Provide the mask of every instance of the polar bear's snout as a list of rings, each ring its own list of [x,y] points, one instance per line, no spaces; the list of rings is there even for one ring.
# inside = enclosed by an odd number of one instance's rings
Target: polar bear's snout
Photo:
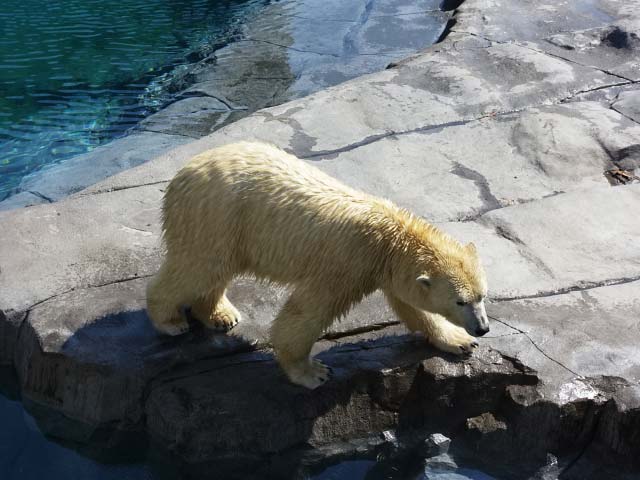
[[[489,323],[484,304],[484,299],[479,302],[475,302],[467,305],[466,319],[466,328],[469,334],[477,337],[481,337],[490,331]]]

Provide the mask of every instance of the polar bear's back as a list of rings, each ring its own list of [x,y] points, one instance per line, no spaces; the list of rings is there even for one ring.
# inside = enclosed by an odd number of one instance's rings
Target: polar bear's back
[[[358,250],[366,249],[366,220],[373,208],[385,202],[348,187],[314,167],[274,146],[260,143],[241,142],[213,149],[198,155],[176,175],[166,190],[164,208],[164,233],[167,245],[182,244],[184,249],[203,253],[233,248],[237,261],[243,263],[242,269],[272,280],[288,283],[296,276],[308,276],[310,269],[334,269],[333,274],[346,275],[340,269],[341,263],[349,264]],[[324,259],[325,265],[319,264],[320,259]]]

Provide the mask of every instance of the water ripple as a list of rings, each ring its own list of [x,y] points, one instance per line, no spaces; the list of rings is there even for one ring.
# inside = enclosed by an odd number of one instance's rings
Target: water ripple
[[[158,75],[185,62],[185,57],[210,42],[219,44],[234,34],[234,29],[267,2],[262,0],[13,0],[2,0],[0,11],[0,140],[0,200],[12,192],[24,176],[45,165],[87,151],[121,134],[151,112],[149,105],[141,105],[140,99],[148,85]]]

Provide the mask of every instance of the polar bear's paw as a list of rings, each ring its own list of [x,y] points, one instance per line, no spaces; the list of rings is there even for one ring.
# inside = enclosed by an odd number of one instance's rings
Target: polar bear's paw
[[[331,369],[318,360],[306,360],[302,362],[287,366],[283,366],[287,375],[291,382],[305,387],[309,389],[314,389],[326,383],[330,377]]]
[[[216,331],[225,332],[229,331],[239,323],[241,316],[235,307],[229,303],[225,308],[219,308],[214,312],[211,315],[206,323],[208,327]]]
[[[478,346],[478,343],[474,336],[469,335],[465,329],[448,322],[442,322],[439,326],[439,330],[436,335],[428,339],[436,348],[443,351],[459,355],[471,355]]]
[[[240,313],[226,297],[223,297],[214,312],[208,312],[206,308],[203,304],[197,304],[192,307],[192,314],[203,324],[208,328],[218,332],[228,332],[238,324],[241,319]]]

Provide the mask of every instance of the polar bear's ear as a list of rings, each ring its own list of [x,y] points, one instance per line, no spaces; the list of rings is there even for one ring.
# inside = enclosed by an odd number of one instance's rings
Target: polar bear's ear
[[[430,287],[432,283],[430,277],[426,275],[423,274],[423,275],[418,276],[416,280],[423,286],[428,287]]]
[[[472,241],[465,246],[466,249],[471,255],[476,256],[477,256],[477,249],[474,243]]]

